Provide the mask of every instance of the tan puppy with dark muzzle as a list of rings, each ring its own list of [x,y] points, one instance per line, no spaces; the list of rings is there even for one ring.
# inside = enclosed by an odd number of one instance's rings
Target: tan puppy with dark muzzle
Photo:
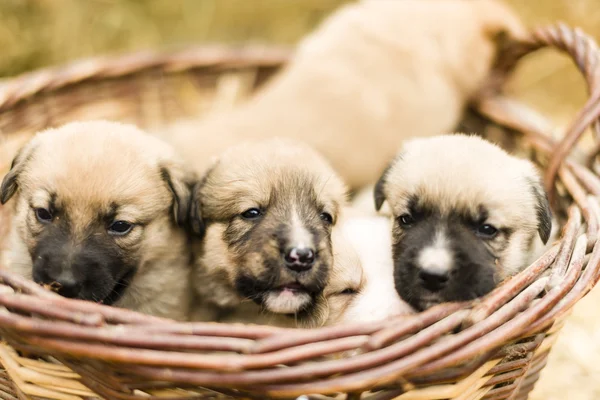
[[[549,240],[552,224],[550,207],[537,169],[530,161],[513,157],[495,145],[478,137],[458,134],[408,141],[375,187],[375,200],[377,210],[387,201],[394,219],[392,231],[395,287],[402,298],[419,311],[441,302],[469,300],[487,294],[502,280],[519,272],[530,263]]]
[[[272,316],[293,316],[292,322],[308,316],[314,308],[316,299],[321,296],[327,284],[333,261],[331,234],[346,200],[346,187],[331,168],[318,153],[300,142],[278,139],[269,139],[235,146],[224,152],[212,166],[194,191],[191,222],[195,233],[203,237],[196,257],[194,282],[198,298],[193,320],[227,320],[227,314],[235,313],[242,307],[248,307],[246,317],[258,321],[251,316],[263,317],[269,322]]]
[[[3,205],[13,198],[14,212],[9,250],[4,256],[5,266],[41,284],[56,285],[59,294],[67,297],[94,301],[126,308],[154,315],[182,320],[187,318],[190,295],[189,282],[190,267],[186,233],[179,226],[186,222],[193,178],[185,169],[169,146],[129,125],[104,121],[70,123],[56,129],[49,129],[38,134],[20,150],[0,187],[0,200]]]

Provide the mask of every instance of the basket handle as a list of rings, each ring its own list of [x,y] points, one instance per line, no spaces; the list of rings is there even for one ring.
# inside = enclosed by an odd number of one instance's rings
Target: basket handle
[[[505,101],[499,90],[495,90],[493,83],[505,80],[516,65],[523,57],[540,49],[548,47],[555,48],[568,54],[573,60],[580,71],[584,76],[590,96],[582,110],[578,113],[566,131],[563,137],[552,149],[547,169],[544,178],[544,183],[550,200],[553,204],[555,197],[555,184],[561,165],[587,128],[592,126],[595,132],[597,144],[588,157],[591,163],[600,152],[600,55],[596,41],[578,28],[572,28],[562,23],[536,29],[527,39],[517,42],[513,41],[506,44],[500,54],[494,69],[494,75],[491,79],[492,84],[483,90],[475,101],[475,108],[484,115],[505,125],[533,128],[538,136],[543,133],[548,136],[548,132],[540,132],[540,129],[548,129],[536,121],[528,121],[530,114],[519,112]]]

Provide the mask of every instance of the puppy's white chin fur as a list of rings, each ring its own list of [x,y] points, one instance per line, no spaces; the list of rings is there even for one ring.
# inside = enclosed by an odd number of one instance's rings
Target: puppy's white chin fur
[[[308,293],[285,290],[273,291],[267,294],[264,300],[264,305],[267,310],[271,312],[285,314],[292,314],[300,311],[311,302],[311,297]]]
[[[342,323],[362,323],[379,321],[391,317],[412,314],[413,312],[409,305],[402,301],[395,292],[377,292],[376,290],[370,290],[369,293],[365,293],[359,294],[356,303],[349,308],[341,320]],[[375,289],[377,284],[373,284]]]

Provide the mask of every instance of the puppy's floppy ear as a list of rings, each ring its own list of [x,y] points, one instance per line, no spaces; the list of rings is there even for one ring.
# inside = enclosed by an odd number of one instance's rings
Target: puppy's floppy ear
[[[185,226],[188,218],[192,194],[192,187],[196,181],[194,174],[189,171],[183,166],[172,163],[163,163],[160,167],[160,173],[161,177],[173,195],[172,210],[174,220],[178,226]]]
[[[216,160],[208,169],[200,180],[194,185],[192,192],[192,197],[189,216],[191,230],[193,234],[202,239],[206,230],[206,225],[202,213],[202,189],[206,183],[209,176],[213,171],[218,163]]]
[[[20,174],[31,157],[31,154],[33,150],[32,146],[28,146],[26,145],[18,151],[13,160],[9,171],[5,176],[0,186],[0,204],[4,204],[10,200],[16,192],[18,188],[18,179]]]
[[[203,238],[206,228],[202,215],[201,190],[205,180],[201,180],[200,182],[196,183],[192,191],[192,197],[190,209],[189,211],[190,227],[193,234],[200,238]]]
[[[552,228],[552,214],[546,191],[544,190],[543,186],[539,180],[529,179],[530,188],[536,201],[536,211],[538,223],[538,233],[544,245],[549,241]]]
[[[388,169],[389,171],[389,166],[377,182],[374,188],[374,194],[375,208],[378,212],[381,208],[386,199],[385,195],[384,188],[386,181],[386,173]]]
[[[375,185],[374,190],[374,195],[375,207],[376,211],[379,211],[386,199],[385,191],[385,187],[387,180],[387,176],[394,165],[401,159],[401,155],[396,156],[388,165],[383,172],[380,178]]]

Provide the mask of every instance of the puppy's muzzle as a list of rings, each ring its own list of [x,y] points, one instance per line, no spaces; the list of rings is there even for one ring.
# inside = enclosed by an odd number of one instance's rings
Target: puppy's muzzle
[[[62,241],[50,240],[41,242],[36,251],[33,258],[33,279],[36,283],[47,285],[56,290],[61,296],[99,302],[110,305],[119,300],[128,287],[136,269],[131,266],[126,265],[102,246],[81,244],[76,249]]]
[[[314,249],[307,247],[291,247],[286,249],[284,253],[284,259],[286,267],[292,271],[297,272],[302,272],[310,270],[313,266],[315,262],[315,253]]]
[[[34,281],[39,284],[49,285],[55,289],[62,296],[69,298],[79,298],[82,292],[84,284],[82,279],[76,278],[73,267],[64,258],[59,255],[50,253],[46,253],[38,256],[34,263],[33,274]]]
[[[267,264],[265,278],[262,278],[263,287],[258,297],[256,291],[259,286],[256,281],[247,285],[251,290],[245,289],[247,297],[255,299],[271,312],[294,315],[311,309],[317,296],[322,293],[330,269],[329,250],[325,248],[321,249],[318,244],[324,247],[320,237],[303,226],[285,227],[280,228],[277,234],[278,240],[276,249],[278,253],[277,259],[266,258]]]
[[[72,271],[68,270],[61,270],[49,271],[43,268],[34,271],[34,282],[41,284],[46,284],[56,288],[59,295],[69,298],[77,298],[81,292],[84,285],[74,277]]]
[[[440,269],[422,269],[419,273],[419,282],[422,287],[432,292],[437,292],[443,290],[447,286],[449,279],[450,275],[448,271],[444,271]]]

